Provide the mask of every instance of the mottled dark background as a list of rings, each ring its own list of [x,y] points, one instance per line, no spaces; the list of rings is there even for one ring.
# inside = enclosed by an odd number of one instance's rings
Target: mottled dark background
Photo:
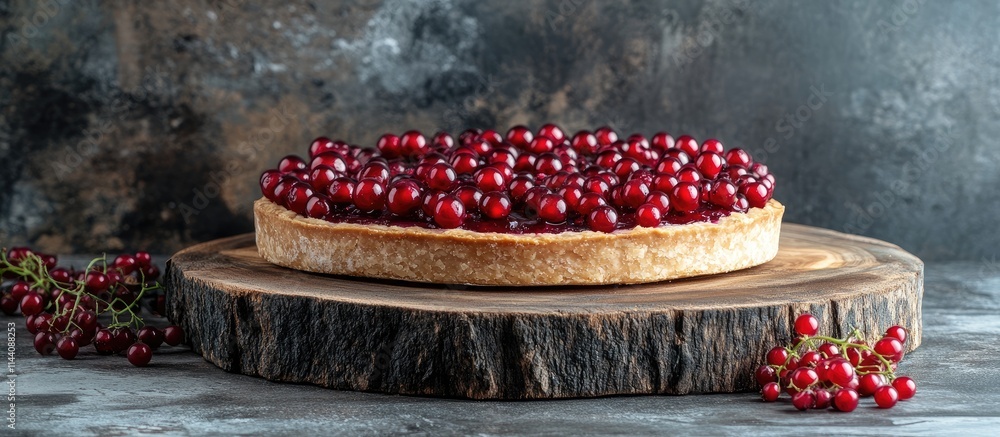
[[[288,152],[303,152],[310,138],[323,134],[369,145],[384,131],[453,129],[556,122],[571,130],[609,124],[624,131],[688,133],[750,148],[779,176],[778,198],[788,206],[786,220],[868,235],[894,242],[926,259],[995,259],[998,243],[1000,131],[1000,4],[994,1],[772,1],[756,0],[599,2],[584,0],[496,2],[449,0],[425,1],[136,1],[0,0],[0,245],[27,243],[58,253],[144,248],[168,253],[191,243],[252,230],[250,204],[257,195],[256,176]]]

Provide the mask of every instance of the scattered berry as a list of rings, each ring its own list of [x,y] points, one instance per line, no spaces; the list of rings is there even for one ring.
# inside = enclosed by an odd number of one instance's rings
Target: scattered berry
[[[755,368],[754,378],[761,388],[761,396],[766,401],[776,401],[783,390],[790,395],[792,405],[798,410],[834,408],[839,411],[850,412],[857,408],[861,397],[872,396],[877,406],[881,408],[892,408],[898,401],[912,398],[916,391],[916,385],[910,377],[896,377],[897,364],[903,356],[906,329],[895,325],[886,331],[886,335],[870,346],[863,340],[860,332],[854,329],[846,338],[840,339],[820,335],[819,319],[810,314],[802,314],[794,320],[794,330],[797,335],[789,346],[774,346],[766,353],[765,364]]]

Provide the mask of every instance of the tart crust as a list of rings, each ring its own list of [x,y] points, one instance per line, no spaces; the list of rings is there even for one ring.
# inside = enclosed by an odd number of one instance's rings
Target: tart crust
[[[310,272],[434,283],[503,286],[630,284],[652,282],[733,271],[762,264],[774,258],[777,252],[783,205],[772,199],[762,208],[753,208],[746,213],[733,213],[713,223],[702,222],[683,225],[666,225],[655,228],[636,228],[608,233],[589,231],[548,234],[520,234],[484,233],[458,229],[447,230],[412,227],[334,223],[300,216],[262,197],[254,205],[257,249],[264,259],[277,265]]]

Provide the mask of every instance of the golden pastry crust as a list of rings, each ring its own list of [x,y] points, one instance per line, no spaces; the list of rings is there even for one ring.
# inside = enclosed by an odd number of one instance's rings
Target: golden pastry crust
[[[584,285],[645,283],[731,271],[755,266],[773,259],[777,252],[783,205],[773,199],[763,208],[754,208],[746,213],[733,213],[717,222],[630,229],[607,233],[589,231],[552,234],[518,234],[484,233],[458,229],[446,230],[411,227],[333,223],[301,216],[262,197],[254,203],[257,248],[261,256],[271,263],[308,272],[404,280],[418,282],[496,286]]]

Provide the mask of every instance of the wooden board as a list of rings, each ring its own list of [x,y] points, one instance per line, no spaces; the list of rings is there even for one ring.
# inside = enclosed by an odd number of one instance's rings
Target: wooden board
[[[910,328],[909,350],[920,345],[923,265],[919,259],[889,243],[801,225],[783,224],[780,252],[772,262],[739,272],[660,283],[614,287],[485,288],[419,284],[311,274],[273,266],[257,256],[252,233],[197,245],[175,254],[167,266],[168,314],[185,328],[194,350],[222,369],[278,381],[309,383],[340,389],[481,399],[518,399],[588,397],[631,394],[730,392],[754,389],[752,373],[770,347],[790,340],[793,317],[808,310],[822,320],[821,333],[839,336],[856,326],[873,335],[896,323]]]

